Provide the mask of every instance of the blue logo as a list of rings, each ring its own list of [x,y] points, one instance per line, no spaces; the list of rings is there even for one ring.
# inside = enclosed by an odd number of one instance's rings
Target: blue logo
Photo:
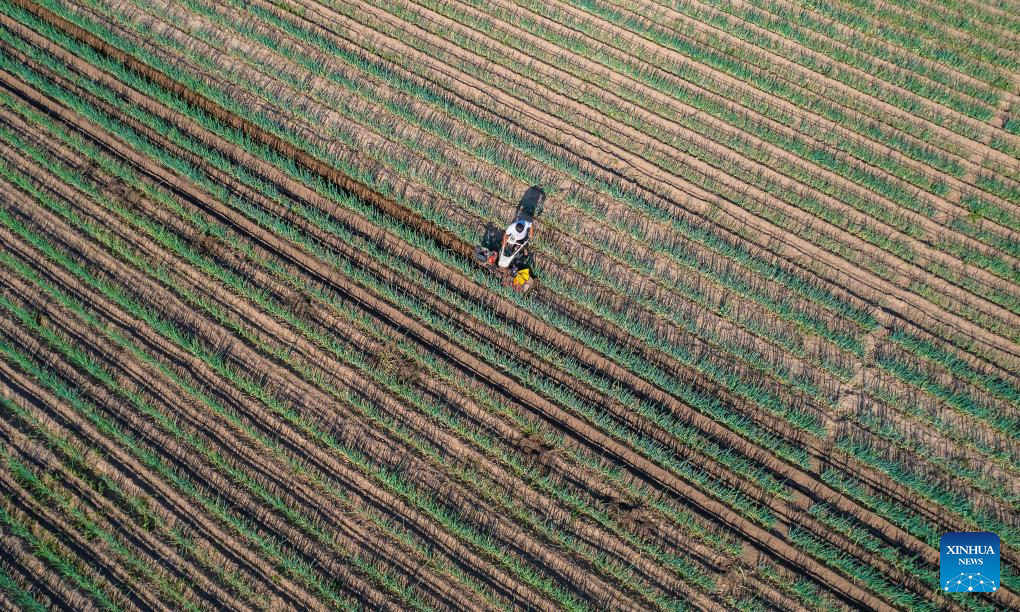
[[[942,590],[950,592],[995,592],[999,586],[1000,572],[1000,540],[996,534],[988,532],[953,532],[943,535],[940,541],[940,577]]]

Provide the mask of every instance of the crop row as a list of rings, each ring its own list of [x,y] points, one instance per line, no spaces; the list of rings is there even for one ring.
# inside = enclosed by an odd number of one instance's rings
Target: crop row
[[[505,329],[505,331],[510,333],[514,333],[514,331],[510,329]],[[457,265],[456,262],[449,262],[452,264]],[[460,266],[462,266],[465,264],[461,263]],[[448,256],[446,256],[444,257],[448,259]]]
[[[669,26],[677,21],[656,25],[664,18],[656,15],[650,20],[638,18],[632,11],[622,12],[598,6],[581,6],[572,1],[579,9],[617,25],[625,27],[660,45],[729,73],[743,81],[755,84],[759,90],[793,102],[805,109],[826,116],[840,125],[859,121],[851,113],[856,113],[910,134],[936,147],[945,149],[966,160],[971,158],[973,143],[957,144],[959,133],[967,138],[980,138],[979,131],[971,122],[959,122],[950,115],[939,113],[931,116],[924,104],[895,92],[885,98],[888,104],[876,105],[870,102],[873,98],[849,88],[847,93],[836,87],[819,86],[833,81],[779,67],[765,55],[748,54],[741,48],[726,43],[732,40],[739,40],[761,47],[770,47],[771,39],[755,28],[732,23],[722,30],[715,26],[715,20],[702,21],[694,20],[686,24],[684,35]],[[833,65],[820,62],[812,56],[801,53],[797,59],[807,68],[829,75]],[[674,3],[672,9],[696,18],[700,12],[693,3]],[[863,84],[862,91],[870,91],[869,80],[843,74],[843,82]],[[914,112],[919,112],[937,126],[944,124],[951,129],[934,129],[932,125],[919,124]],[[858,130],[862,135],[881,136],[881,128],[877,134],[874,129]],[[731,11],[749,9],[727,5]],[[898,138],[894,132],[886,136],[894,141]],[[788,56],[792,48],[782,47]],[[748,62],[749,66],[742,65],[740,58]],[[790,27],[783,22],[778,27]]]
[[[956,245],[955,251],[961,252],[971,261],[977,262],[981,266],[1003,273],[1009,277],[1013,274],[1009,271],[1010,267],[1003,262],[994,262],[994,257],[990,258],[982,253],[976,251],[972,251]],[[899,253],[908,260],[914,260],[917,256],[910,250],[903,252],[901,247],[896,246],[895,243],[889,242],[889,238],[866,227],[863,231],[863,235],[871,237],[868,239],[876,242]],[[971,282],[969,288],[977,293],[986,295],[994,301],[1004,304],[1008,304],[1010,300],[1009,296],[1005,296],[996,291],[977,287]],[[815,201],[814,203],[809,205],[808,209],[816,213],[821,213],[822,216],[830,221],[841,225],[849,222],[845,219],[839,221],[837,217],[832,217],[835,213],[824,208],[819,202]],[[555,81],[549,81],[548,78],[543,76],[533,68],[522,68],[519,70],[528,70],[532,79],[538,79],[544,83],[555,83]],[[410,19],[410,15],[387,5],[387,9],[396,11],[395,13],[417,24],[421,25],[426,22],[423,18]],[[958,275],[952,275],[946,272],[942,272],[942,275],[958,283],[968,283],[969,280]],[[471,22],[473,26],[484,28],[487,34],[493,35],[495,31],[482,22],[476,21]],[[634,116],[630,113],[614,113],[610,109],[609,113],[616,118],[617,114],[621,120],[625,122],[634,121],[633,119],[627,120],[628,116]],[[800,172],[796,165],[786,165],[780,164],[785,170],[795,174]],[[825,191],[834,194],[842,194],[843,192],[831,186],[821,188]],[[944,270],[945,266],[928,264],[927,267],[937,272]],[[483,55],[494,61],[500,62],[499,55],[489,55],[482,51]],[[751,155],[760,155],[760,147],[752,147],[752,151]],[[799,201],[804,205],[811,200],[805,200],[801,195],[799,200],[795,199],[792,201]],[[503,40],[507,33],[500,32],[496,37]],[[530,100],[535,106],[541,106],[540,100]],[[459,19],[465,19],[462,14],[453,13],[453,15]],[[429,50],[430,55],[435,55],[439,51],[433,50]],[[775,190],[767,185],[762,185],[762,187],[768,190]],[[483,72],[482,69],[474,72],[476,74]],[[458,41],[458,44],[471,44],[459,41]],[[473,46],[472,49],[477,50],[478,46]],[[670,142],[677,142],[674,137]],[[517,22],[519,18],[512,21]],[[751,178],[752,183],[756,182]],[[847,197],[845,194],[840,197]],[[736,171],[738,175],[741,172]],[[859,200],[861,203],[865,200]],[[816,160],[818,156],[814,156]]]
[[[970,69],[991,82],[978,84],[954,74],[941,63],[930,64],[912,57],[902,49],[888,46],[863,38],[845,36],[842,30],[831,26],[827,27],[807,13],[773,3],[764,10],[723,4],[719,2],[721,9],[735,18],[780,35],[839,63],[847,65],[925,98],[980,119],[988,118],[980,109],[994,108],[1000,101],[1003,90],[1008,91],[1012,85],[1003,75]]]
[[[740,80],[757,85],[762,91],[783,97],[802,88],[824,98],[837,97],[840,105],[860,111],[864,110],[858,93],[881,101],[915,118],[920,118],[969,138],[975,138],[979,132],[972,122],[962,120],[924,97],[895,86],[881,86],[877,80],[868,78],[855,68],[820,59],[799,45],[776,45],[766,30],[747,25],[741,20],[729,20],[725,29],[707,26],[694,4],[673,3],[670,9],[685,17],[680,23],[686,25],[685,31],[658,24],[664,17],[644,18],[631,3],[620,7],[607,6],[598,2],[582,3],[577,0],[563,0],[568,4],[615,25],[636,33]],[[833,81],[845,86],[851,95],[836,93],[823,96],[821,84]],[[961,110],[982,116],[988,112],[986,106],[969,104],[961,100],[953,100]],[[739,45],[725,44],[731,40],[741,41]],[[818,74],[824,74],[827,78],[819,80]],[[868,115],[876,116],[873,109]]]
[[[73,177],[68,179],[69,175],[65,172],[63,175],[65,179],[73,182]],[[214,229],[207,227],[203,227],[203,231],[215,231]],[[86,149],[83,151],[87,154],[94,154],[94,151],[90,151]],[[30,152],[33,150],[29,147],[25,147],[25,150]],[[158,234],[156,237],[159,238]],[[164,201],[165,203],[165,198]],[[151,232],[151,227],[150,230]]]
[[[465,307],[466,302],[460,301],[452,302],[457,304],[459,308]],[[429,287],[429,291],[438,291],[442,289],[438,287],[435,288]],[[310,217],[306,217],[306,220],[310,221],[313,219]],[[540,348],[536,347],[535,350],[541,350]]]
[[[994,46],[988,45],[973,37],[968,37],[965,44],[947,34],[940,35],[939,40],[952,42],[959,46],[950,49],[947,45],[934,45],[932,40],[928,40],[906,31],[899,31],[886,26],[887,21],[867,19],[855,14],[854,10],[813,0],[805,4],[833,21],[828,23],[802,12],[795,11],[759,0],[754,0],[754,5],[787,18],[792,22],[799,22],[820,34],[836,39],[843,37],[846,42],[862,50],[894,62],[907,62],[911,66],[916,65],[916,60],[902,57],[903,51],[915,54],[933,62],[944,65],[1000,89],[1009,90],[1012,82],[998,69],[1005,69],[1007,75],[1020,67],[1016,58]],[[884,40],[894,47],[888,48],[859,35],[846,33],[837,24],[842,24],[864,35]]]
[[[179,491],[194,501],[211,516],[217,518],[228,529],[251,544],[261,547],[262,554],[275,561],[287,573],[299,579],[305,579],[310,586],[319,588],[320,593],[327,596],[332,592],[291,553],[283,550],[277,543],[266,539],[257,532],[251,522],[235,513],[226,502],[203,492],[196,484],[151,450],[144,447],[130,434],[104,414],[91,402],[82,398],[68,383],[52,371],[29,358],[22,349],[6,341],[0,341],[0,351],[7,362],[15,366],[59,398],[58,402],[66,402],[82,417],[93,424],[103,435],[113,439],[150,470],[160,475],[164,481],[172,484]]]

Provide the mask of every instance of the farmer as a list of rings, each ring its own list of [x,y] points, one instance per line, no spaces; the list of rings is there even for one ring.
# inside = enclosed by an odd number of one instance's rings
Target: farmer
[[[519,219],[508,227],[503,237],[500,249],[504,249],[508,241],[512,241],[516,243],[529,242],[534,232],[532,223],[525,219]]]

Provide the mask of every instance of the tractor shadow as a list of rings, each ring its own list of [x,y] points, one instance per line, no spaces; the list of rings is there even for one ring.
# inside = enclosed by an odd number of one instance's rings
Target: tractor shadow
[[[545,191],[541,187],[533,186],[526,190],[517,207],[513,219],[508,220],[507,224],[520,219],[532,221],[542,213],[546,197]],[[499,250],[506,226],[500,226],[490,223],[484,226],[483,233],[480,246],[490,250]]]
[[[546,194],[544,190],[537,186],[531,186],[524,194],[517,207],[514,220],[523,219],[530,221],[539,216],[543,210]]]
[[[490,223],[485,226],[483,236],[480,244],[487,249],[494,250],[498,250],[500,247],[502,239],[504,233],[504,229]]]

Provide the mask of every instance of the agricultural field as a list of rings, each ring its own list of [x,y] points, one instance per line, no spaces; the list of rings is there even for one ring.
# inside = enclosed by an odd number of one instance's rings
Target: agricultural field
[[[1005,0],[0,0],[0,609],[694,610],[1020,610],[1020,7]],[[501,232],[532,185],[546,192],[533,243],[535,283],[523,293],[472,262],[473,248],[493,225]],[[992,593],[949,593],[939,588],[939,538],[957,531],[993,531],[1001,538],[1001,585]]]

